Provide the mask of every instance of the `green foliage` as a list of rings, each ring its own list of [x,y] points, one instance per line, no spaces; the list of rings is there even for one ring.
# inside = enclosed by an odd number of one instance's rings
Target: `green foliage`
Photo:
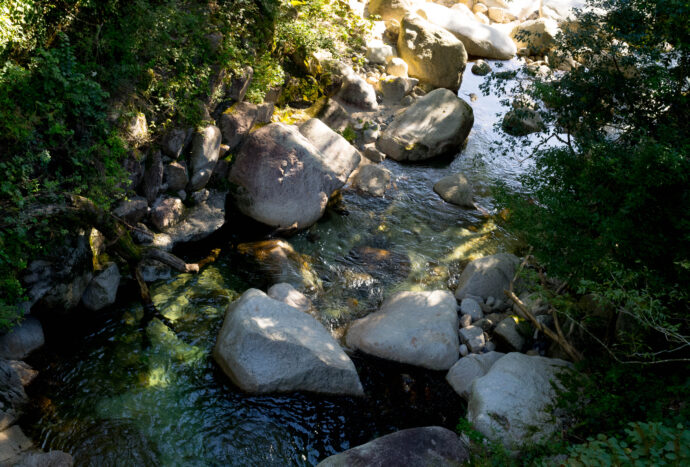
[[[675,0],[652,1],[594,0],[591,5],[603,8],[605,13],[580,13],[577,23],[565,29],[552,56],[555,61],[568,55],[581,64],[568,72],[543,78],[535,77],[520,83],[520,90],[544,105],[540,113],[551,129],[542,139],[559,139],[557,147],[540,146],[532,153],[533,165],[523,179],[524,193],[517,193],[502,187],[496,197],[501,208],[508,208],[508,227],[523,237],[551,275],[567,278],[577,294],[594,294],[602,308],[609,308],[639,323],[638,333],[620,334],[612,350],[623,359],[655,361],[682,356],[690,331],[688,294],[690,246],[690,212],[686,207],[690,199],[690,136],[685,110],[689,105],[687,78],[690,72],[690,23],[679,20],[690,13],[689,3]],[[581,323],[587,317],[577,312],[570,317]]]
[[[587,443],[575,446],[570,449],[570,456],[564,464],[571,467],[590,466],[681,466],[690,464],[690,430],[679,424],[672,428],[658,422],[649,423],[638,422],[629,424],[629,428],[625,430],[626,435],[624,439],[599,435],[596,439],[590,438]]]

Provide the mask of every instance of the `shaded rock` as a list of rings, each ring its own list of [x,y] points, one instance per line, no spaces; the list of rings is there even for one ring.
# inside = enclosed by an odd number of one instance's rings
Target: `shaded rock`
[[[184,213],[178,222],[170,227],[163,229],[165,234],[169,236],[173,244],[199,241],[207,237],[224,225],[225,221],[225,200],[228,193],[211,190],[209,195],[206,200],[197,202],[197,204],[189,208],[186,208]]]
[[[8,360],[8,365],[16,372],[20,379],[22,386],[25,387],[29,385],[35,378],[38,374],[38,371],[35,370],[29,365],[23,361],[19,360]]]
[[[26,316],[20,323],[7,333],[0,336],[0,358],[11,360],[19,360],[26,357],[35,350],[43,346],[45,339],[43,329],[39,320],[31,316]]]
[[[183,160],[182,162],[173,162],[165,166],[164,171],[164,182],[167,186],[167,190],[171,192],[177,192],[185,189],[189,181],[186,164]]]
[[[488,372],[495,362],[506,354],[498,352],[489,352],[482,354],[472,354],[462,358],[453,365],[446,376],[448,382],[458,394],[466,400],[469,400],[472,385],[475,380],[483,376]]]
[[[341,453],[328,457],[318,464],[319,467],[364,467],[407,466],[461,465],[469,459],[469,452],[458,436],[450,430],[440,427],[423,427],[403,430],[383,436],[363,445],[355,447]]]
[[[502,442],[508,449],[528,444],[538,444],[560,429],[561,424],[549,410],[549,406],[554,403],[557,394],[550,382],[557,382],[557,373],[569,365],[563,360],[527,356],[516,352],[507,354],[494,363],[486,375],[476,380],[471,387],[467,417],[474,427],[489,439]]]
[[[469,295],[473,295],[484,298],[489,296],[500,297],[504,296],[504,290],[508,290],[516,269],[519,263],[519,259],[512,254],[500,253],[498,254],[484,257],[470,262],[463,271],[458,281],[458,287],[456,291],[456,298],[460,300]]]
[[[363,395],[363,390],[354,365],[330,334],[316,319],[284,303],[273,299],[257,289],[250,289],[229,306],[213,352],[214,358],[234,383],[247,392],[258,393],[305,391],[334,394]]]
[[[160,151],[154,151],[146,158],[144,177],[142,185],[143,194],[149,204],[153,203],[156,199],[161,189],[163,181],[164,168],[162,161],[162,156]]]
[[[313,310],[313,304],[306,296],[297,290],[291,285],[287,283],[280,283],[272,286],[268,289],[267,294],[269,297],[287,304],[303,312],[309,312]]]
[[[353,181],[353,186],[362,192],[370,194],[374,196],[383,196],[387,188],[389,188],[391,183],[391,176],[390,171],[377,165],[363,165],[357,172]]]
[[[142,277],[145,282],[153,282],[159,280],[164,280],[172,278],[172,271],[171,267],[157,260],[151,259],[145,259],[139,263],[139,269]]]
[[[426,14],[428,21],[452,33],[462,42],[468,55],[486,58],[504,60],[509,59],[516,55],[517,51],[516,45],[510,37],[495,27],[477,22],[469,11],[465,12],[455,9],[450,9],[431,3],[425,3],[420,6]]]
[[[483,318],[483,312],[479,304],[474,299],[468,298],[464,298],[461,302],[461,307],[460,311],[462,315],[469,315],[473,322]]]
[[[405,78],[399,77],[395,77],[395,78],[381,79],[378,84],[384,103],[389,104],[399,104],[405,96],[410,93],[415,86],[420,82],[416,79]]]
[[[325,154],[317,148],[295,128],[279,123],[273,123],[254,131],[242,147],[230,170],[229,180],[237,186],[234,199],[239,210],[250,217],[267,225],[287,229],[309,227],[321,217],[332,193],[343,186],[347,178],[360,162],[357,154],[351,151],[345,154],[336,154],[333,150]],[[332,137],[325,136],[324,141]]]
[[[237,249],[239,253],[256,262],[261,271],[268,275],[271,283],[288,283],[297,288],[315,289],[320,287],[320,280],[317,274],[311,268],[311,258],[296,252],[292,246],[286,241],[281,239],[273,239],[256,242],[238,244]]]
[[[422,97],[396,117],[377,141],[377,148],[388,156],[398,161],[409,160],[413,161],[422,160],[452,152],[457,152],[469,133],[474,121],[472,109],[467,103],[446,89],[437,89]]]
[[[254,75],[254,71],[251,66],[247,66],[232,77],[230,84],[227,90],[227,96],[231,99],[237,102],[242,102],[244,99],[248,90]]]
[[[378,107],[375,90],[371,84],[367,83],[365,79],[353,72],[344,75],[342,86],[337,96],[345,102],[364,110],[376,110]]]
[[[498,323],[494,329],[494,335],[508,350],[521,352],[525,344],[525,338],[519,333],[516,321],[514,317],[508,317]]]
[[[128,223],[135,224],[142,220],[148,211],[148,203],[145,198],[138,196],[134,196],[131,198],[120,202],[116,208],[112,211],[113,215],[123,219]]]
[[[185,148],[191,141],[193,130],[191,129],[175,128],[166,133],[161,142],[161,149],[164,154],[175,160],[179,158]]]
[[[347,332],[346,341],[348,346],[381,358],[437,370],[450,368],[457,360],[459,355],[458,320],[455,301],[450,293],[445,291],[433,291],[431,292],[399,292],[387,299],[378,311],[353,322]]]
[[[426,21],[419,16],[409,15],[402,20],[400,34],[398,40],[398,48],[400,56],[408,65],[408,73],[412,76],[435,87],[447,88],[455,92],[460,87],[467,60],[467,54],[463,45],[460,41],[447,31]]]
[[[25,451],[29,449],[33,446],[33,442],[24,434],[19,426],[15,425],[0,432],[0,464],[5,465],[16,465],[20,455]]]
[[[190,156],[190,169],[191,175],[188,187],[189,191],[196,191],[204,187],[209,181],[216,163],[218,160],[221,141],[221,133],[219,127],[210,125],[194,134],[192,142],[192,148]]]
[[[147,245],[153,242],[154,236],[155,234],[143,223],[140,222],[136,224],[136,229],[132,229],[132,237],[135,242],[139,244],[143,244]]]
[[[486,342],[483,331],[480,327],[476,326],[470,326],[462,328],[459,330],[460,341],[467,346],[471,353],[478,353],[482,351]]]
[[[28,401],[28,397],[25,392],[18,374],[7,360],[0,360],[0,431],[4,430],[13,424],[18,419],[22,412],[23,407]]]
[[[460,316],[460,328],[464,328],[468,327],[472,325],[472,318],[469,314],[464,314]]]
[[[486,61],[482,60],[478,60],[472,65],[471,69],[472,73],[479,76],[484,76],[488,74],[492,71],[490,65]]]
[[[366,144],[363,151],[364,158],[365,157],[371,161],[377,163],[381,162],[385,159],[386,155],[377,149],[375,143]]]
[[[532,133],[543,131],[544,127],[543,121],[540,115],[537,111],[527,108],[520,108],[511,110],[505,114],[502,123],[502,127],[505,132],[513,136],[525,136]]]
[[[240,102],[227,109],[222,115],[220,119],[220,125],[223,142],[228,145],[228,150],[231,151],[238,147],[246,138],[252,128],[258,123],[269,123],[274,109],[274,104],[267,103],[258,105],[246,102]]]
[[[184,211],[184,206],[181,200],[175,197],[159,197],[152,206],[150,215],[151,221],[155,228],[161,231],[177,223],[180,219]]]
[[[335,131],[343,131],[350,124],[350,118],[348,112],[336,101],[332,99],[328,99],[326,103],[322,108],[318,114],[319,119],[323,121],[328,126]]]
[[[82,297],[82,301],[87,308],[93,311],[99,310],[114,303],[116,299],[117,293],[121,278],[118,267],[115,263],[111,263],[108,267],[96,274],[85,291]]]
[[[445,201],[463,207],[474,208],[473,195],[473,189],[472,185],[463,174],[460,173],[447,176],[438,181],[432,189]]]

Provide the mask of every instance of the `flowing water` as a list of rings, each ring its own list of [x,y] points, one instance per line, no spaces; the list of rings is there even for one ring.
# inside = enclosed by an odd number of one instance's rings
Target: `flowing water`
[[[175,333],[154,320],[144,332],[139,325],[143,313],[140,304],[122,305],[94,324],[88,332],[55,339],[32,363],[43,371],[33,389],[36,405],[28,432],[46,448],[62,449],[74,454],[78,465],[312,465],[327,456],[401,428],[433,424],[453,427],[465,408],[443,379],[444,374],[387,363],[357,355],[353,357],[367,394],[364,399],[300,394],[252,396],[239,392],[215,366],[210,354],[227,305],[245,290],[262,282],[259,272],[239,269],[234,256],[228,253],[197,275],[182,274],[151,286],[152,297],[159,310],[174,323]],[[386,161],[382,164],[392,172],[393,185],[384,198],[367,197],[346,189],[341,204],[347,212],[328,211],[319,223],[289,240],[295,249],[308,258],[318,282],[309,294],[319,309],[321,322],[335,332],[348,322],[373,310],[393,291],[450,289],[467,260],[510,248],[510,238],[479,210],[467,210],[443,202],[431,188],[443,176],[463,170],[476,184],[478,205],[489,212],[493,208],[488,187],[494,177],[513,183],[522,169],[508,157],[486,158],[494,132],[498,99],[477,91],[482,79],[467,73],[460,95],[469,102],[468,93],[476,93],[474,127],[465,150],[452,161],[415,165]],[[489,162],[477,166],[474,155]]]

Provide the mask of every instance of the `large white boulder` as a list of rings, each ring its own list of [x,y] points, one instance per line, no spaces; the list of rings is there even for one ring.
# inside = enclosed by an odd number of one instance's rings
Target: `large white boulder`
[[[511,33],[511,36],[519,48],[527,48],[527,55],[542,55],[548,53],[555,44],[555,38],[560,31],[556,20],[545,18],[540,18],[535,20],[526,21],[515,26]]]
[[[418,99],[412,105],[399,115],[393,121],[380,136],[376,144],[379,150],[397,161],[409,160],[413,161],[422,160],[459,151],[462,144],[467,137],[474,122],[472,107],[447,89],[437,89]]]
[[[322,216],[329,198],[334,191],[342,187],[350,174],[359,164],[360,158],[357,152],[321,151],[295,127],[273,122],[251,133],[236,157],[229,174],[229,181],[236,185],[235,202],[240,211],[258,221],[270,226],[282,228],[306,228],[313,224]],[[340,142],[341,137],[328,128],[328,141]],[[315,143],[321,144],[312,136]]]
[[[464,357],[457,361],[451,368],[445,377],[448,382],[458,394],[466,400],[468,400],[473,382],[487,373],[495,362],[506,354],[493,351],[481,354],[471,354]]]
[[[467,55],[495,59],[509,59],[516,55],[517,49],[515,44],[510,37],[498,28],[477,22],[471,12],[465,7],[466,12],[455,8],[451,9],[431,3],[425,3],[419,7],[424,13],[429,22],[447,30],[453,34],[464,44]]]
[[[458,281],[458,287],[455,295],[458,300],[471,296],[480,297],[484,299],[491,297],[504,297],[504,290],[508,289],[512,280],[519,262],[518,258],[512,254],[501,253],[480,258],[469,263],[463,271]]]
[[[469,453],[464,443],[454,432],[442,427],[432,426],[406,429],[377,438],[367,443],[329,457],[320,462],[317,467],[390,466],[439,466],[462,465],[469,459]]]
[[[558,384],[557,376],[559,372],[568,367],[568,363],[562,360],[522,354],[515,352],[506,355],[493,364],[487,374],[475,380],[472,385],[469,397],[467,418],[477,430],[490,439],[501,442],[510,449],[525,444],[535,444],[545,440],[559,429],[561,421],[549,411],[549,407],[555,400],[556,392],[551,383]]]
[[[408,65],[408,74],[435,87],[457,91],[462,81],[462,76],[466,66],[467,56],[463,43],[452,34],[416,15],[409,15],[404,17],[401,23],[398,39],[398,49],[400,56]]]
[[[399,292],[387,299],[378,311],[353,322],[346,335],[346,342],[348,346],[381,358],[437,370],[447,370],[459,359],[459,346],[457,305],[451,293],[439,290],[428,292]]]
[[[363,390],[353,363],[330,334],[315,318],[284,303],[269,297],[260,290],[250,289],[229,306],[213,352],[216,361],[235,384],[247,392],[258,393],[304,391],[333,394],[362,395]]]

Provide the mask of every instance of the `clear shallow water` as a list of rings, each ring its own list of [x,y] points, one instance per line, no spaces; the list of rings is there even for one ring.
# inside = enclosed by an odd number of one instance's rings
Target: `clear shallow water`
[[[407,427],[438,424],[452,428],[465,407],[445,381],[443,372],[429,372],[355,355],[354,360],[368,396],[363,399],[296,394],[254,397],[239,392],[214,365],[210,354],[227,305],[249,287],[260,283],[258,271],[237,270],[233,256],[227,253],[197,276],[184,274],[152,286],[152,297],[159,310],[174,323],[176,334],[154,320],[144,332],[140,327],[141,307],[136,302],[117,309],[86,333],[56,337],[33,364],[43,371],[31,391],[37,396],[30,434],[45,447],[73,452],[79,465],[313,465],[325,457],[390,432]],[[475,124],[464,152],[453,160],[421,165],[402,165],[390,160],[382,164],[391,171],[393,184],[384,198],[365,197],[350,189],[344,189],[342,205],[348,215],[330,210],[318,224],[289,240],[297,252],[308,256],[321,285],[309,293],[320,313],[321,322],[334,331],[377,307],[385,297],[398,290],[454,289],[455,280],[468,260],[511,247],[511,239],[480,211],[463,209],[443,202],[432,190],[433,184],[446,175],[463,170],[476,184],[478,205],[488,211],[493,208],[488,187],[492,177],[514,182],[522,169],[509,158],[492,158],[487,164],[475,165],[472,156],[483,154],[494,135],[498,98],[482,96],[477,87],[481,80],[467,72],[460,96],[476,93],[480,98],[471,104],[475,112]],[[377,251],[372,260],[365,252]]]

